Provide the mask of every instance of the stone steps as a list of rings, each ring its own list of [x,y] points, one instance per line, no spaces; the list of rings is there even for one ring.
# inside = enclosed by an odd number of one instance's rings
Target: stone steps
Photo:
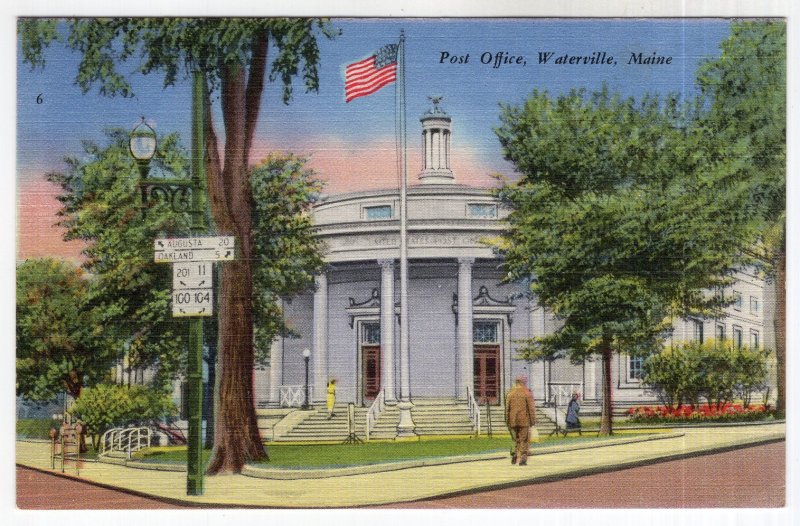
[[[347,406],[335,406],[334,411],[334,416],[328,420],[327,408],[322,407],[313,409],[313,413],[287,433],[275,440],[279,442],[304,441],[345,441],[349,435]],[[366,408],[355,407],[355,435],[363,439],[366,414]]]
[[[415,400],[411,413],[415,426],[415,433],[420,436],[472,435],[475,431],[469,417],[466,403],[449,400]],[[336,406],[333,418],[327,419],[327,410],[323,407],[317,407],[303,420],[275,440],[279,442],[345,441],[348,437],[347,405]],[[400,414],[399,409],[394,405],[385,407],[369,435],[371,440],[391,440],[396,438]],[[492,426],[493,433],[507,433],[504,419],[504,409],[500,406],[491,406]],[[367,408],[355,407],[355,432],[357,437],[365,440],[365,428]],[[537,428],[540,434],[547,434],[555,428],[554,423],[545,413],[537,409]],[[488,432],[488,420],[486,416],[486,407],[481,407],[481,435],[485,436]],[[260,422],[272,422],[266,418],[260,418]]]

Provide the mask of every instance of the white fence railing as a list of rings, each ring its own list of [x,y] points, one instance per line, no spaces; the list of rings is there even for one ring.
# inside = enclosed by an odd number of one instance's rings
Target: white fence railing
[[[573,392],[583,393],[583,383],[555,382],[551,382],[547,384],[547,397],[546,402],[553,404],[559,407],[565,406],[571,398]]]
[[[370,439],[371,433],[381,413],[385,407],[385,397],[384,390],[381,390],[380,392],[368,409],[366,416],[365,433],[365,437],[368,442]]]
[[[467,400],[469,415],[476,436],[480,435],[481,418],[480,411],[480,407],[476,401],[474,397],[473,390],[471,386],[467,385]]]
[[[280,407],[302,407],[306,400],[305,389],[305,385],[282,385],[279,389],[279,403]],[[313,386],[308,386],[308,401],[309,405],[313,399]]]
[[[107,454],[113,452],[124,452],[129,459],[132,453],[151,446],[152,430],[148,427],[132,427],[130,428],[113,428],[107,431],[102,435],[100,443],[100,454]]]

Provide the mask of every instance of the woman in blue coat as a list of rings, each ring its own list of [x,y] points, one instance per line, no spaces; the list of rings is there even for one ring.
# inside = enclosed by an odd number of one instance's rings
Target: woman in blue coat
[[[566,417],[566,430],[580,430],[580,425],[579,413],[580,409],[579,400],[580,396],[578,392],[574,392],[568,405]]]

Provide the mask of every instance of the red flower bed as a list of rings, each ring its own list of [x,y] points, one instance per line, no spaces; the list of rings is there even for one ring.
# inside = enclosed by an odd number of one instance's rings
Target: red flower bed
[[[739,404],[726,403],[720,406],[706,404],[702,405],[688,405],[672,408],[664,406],[645,406],[630,408],[626,413],[630,422],[641,423],[679,422],[728,421],[744,421],[759,420],[771,415],[773,410],[767,405],[751,405],[746,408]]]

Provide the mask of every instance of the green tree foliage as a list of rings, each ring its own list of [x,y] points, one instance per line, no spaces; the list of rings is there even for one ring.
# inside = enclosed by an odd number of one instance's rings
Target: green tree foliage
[[[680,343],[648,358],[643,365],[644,374],[643,381],[657,392],[663,403],[671,409],[680,407],[685,404],[696,405],[701,397],[706,399],[708,404],[720,408],[737,398],[742,400],[746,409],[750,404],[753,393],[764,388],[767,372],[767,360],[770,351],[745,347],[738,348],[731,340],[720,342],[708,340],[704,342],[692,342]]]
[[[718,157],[722,159],[727,177],[720,189],[742,188],[746,208],[756,225],[754,236],[743,240],[768,263],[767,271],[774,281],[776,294],[775,323],[778,394],[776,409],[781,414],[785,412],[785,300],[786,237],[785,220],[786,198],[786,25],[784,20],[761,20],[757,21],[739,21],[732,24],[730,37],[723,42],[721,56],[704,64],[698,74],[698,82],[711,107],[702,122],[708,136],[717,138]]]
[[[77,399],[86,385],[91,386],[106,376],[116,356],[112,342],[105,337],[101,323],[90,303],[90,284],[82,270],[66,262],[48,258],[27,260],[17,267],[16,311],[17,331],[16,335],[17,355],[16,365],[17,381],[17,394],[32,400],[50,400],[64,390]]]
[[[253,399],[251,376],[255,358],[253,321],[254,201],[248,178],[248,162],[266,81],[278,81],[282,86],[282,100],[287,103],[291,97],[293,77],[301,76],[306,90],[318,90],[319,36],[332,37],[337,33],[326,20],[308,19],[243,18],[234,19],[143,18],[94,18],[59,21],[44,19],[21,19],[19,26],[23,58],[34,66],[45,66],[45,49],[56,41],[82,54],[75,82],[85,91],[96,85],[102,94],[132,96],[133,92],[127,77],[118,68],[129,60],[138,62],[135,72],[143,74],[162,73],[165,86],[173,85],[179,78],[195,71],[203,72],[211,89],[218,90],[224,125],[224,147],[220,148],[210,108],[210,99],[206,99],[206,144],[209,200],[214,222],[220,234],[236,235],[238,258],[224,265],[221,280],[219,333],[220,383],[219,413],[215,423],[217,430],[213,455],[208,469],[210,473],[239,472],[247,461],[264,458],[266,454],[258,430]]]
[[[60,225],[66,228],[65,239],[79,239],[86,242],[84,266],[95,278],[89,301],[106,339],[114,345],[121,358],[124,353],[131,367],[156,367],[159,383],[169,382],[181,371],[184,325],[169,316],[171,273],[170,265],[155,264],[153,260],[153,238],[165,235],[178,235],[188,232],[188,218],[183,214],[175,214],[165,202],[158,202],[145,213],[141,210],[137,182],[139,175],[138,168],[128,151],[128,133],[124,129],[107,130],[107,145],[83,142],[85,154],[84,159],[67,158],[68,172],[48,174],[48,179],[60,185],[63,191],[59,199],[62,204]],[[185,174],[187,169],[187,155],[179,146],[176,135],[161,137],[152,170],[158,174]]]
[[[268,351],[272,341],[277,335],[290,336],[295,335],[283,323],[281,298],[289,298],[314,285],[314,277],[324,266],[322,241],[314,236],[310,207],[323,187],[312,171],[304,168],[305,159],[290,155],[272,154],[252,169],[250,179],[255,205],[256,214],[254,237],[256,259],[254,277],[254,302],[256,347],[258,360],[265,362],[269,357]]]
[[[505,154],[522,176],[517,183],[506,183],[499,195],[511,207],[510,228],[500,248],[505,257],[508,280],[529,280],[531,292],[563,323],[558,331],[532,340],[520,350],[524,358],[535,359],[566,355],[577,363],[599,352],[603,358],[604,374],[602,433],[611,433],[611,351],[643,356],[656,352],[676,315],[717,316],[730,297],[706,294],[705,290],[723,290],[731,281],[733,270],[744,262],[744,255],[731,251],[748,217],[734,197],[720,199],[714,191],[713,158],[697,125],[698,106],[681,103],[674,97],[644,97],[641,102],[612,96],[605,90],[588,95],[581,89],[556,97],[535,90],[522,107],[502,106],[501,127],[496,130]]]
[[[94,387],[85,389],[82,397],[70,408],[70,412],[86,425],[89,433],[98,436],[113,427],[122,427],[134,424],[145,424],[150,421],[176,415],[177,411],[170,394],[160,389],[144,386],[126,386],[114,384],[100,384]]]

